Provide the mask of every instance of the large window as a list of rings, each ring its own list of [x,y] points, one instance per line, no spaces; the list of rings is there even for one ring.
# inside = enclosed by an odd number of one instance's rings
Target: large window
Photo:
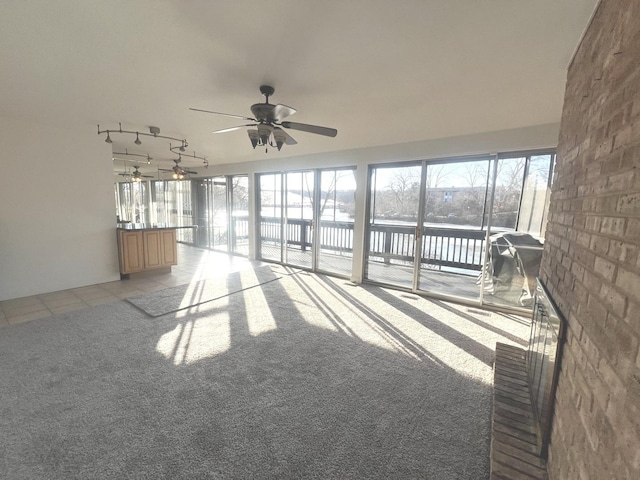
[[[214,177],[194,180],[195,198],[197,209],[198,230],[197,245],[217,250],[236,253],[246,256],[249,250],[248,236],[248,178],[245,174],[240,176]]]
[[[353,238],[355,203],[355,168],[342,168],[340,169],[324,169],[262,174],[258,177],[259,244],[258,257],[264,260],[272,260],[288,264],[340,275],[349,276],[352,270],[353,252]]]
[[[147,182],[123,182],[115,184],[116,216],[118,222],[145,223],[149,223],[148,212],[148,207]]]
[[[418,291],[481,303],[520,308],[531,306],[542,252],[545,216],[554,157],[552,153],[488,156],[435,160],[400,164],[375,165],[370,168],[368,242],[365,278],[377,282]]]
[[[162,224],[180,227],[185,226],[190,226],[194,224],[192,203],[191,182],[184,180],[154,180],[149,182],[123,182],[115,184],[116,208],[118,219],[122,222],[157,224]],[[177,239],[182,242],[194,243],[193,229],[189,228],[177,229]]]
[[[364,279],[421,292],[506,307],[530,307],[541,257],[555,154],[551,151],[483,155],[370,165],[368,175],[365,233],[362,243],[354,237],[356,169],[351,167],[297,170],[256,174],[256,254],[258,258],[348,277],[352,275],[354,253],[363,250],[362,259]],[[180,181],[123,182],[116,185],[116,213],[122,221],[141,223],[161,223],[178,226],[199,225],[196,238],[192,229],[179,229],[180,241],[243,255],[249,254],[249,177],[244,174]]]

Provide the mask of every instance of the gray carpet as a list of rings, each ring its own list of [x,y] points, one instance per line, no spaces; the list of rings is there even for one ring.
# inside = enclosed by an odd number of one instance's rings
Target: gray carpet
[[[228,276],[203,280],[189,284],[169,288],[155,292],[128,298],[128,301],[151,316],[155,317],[175,312],[205,303],[250,288],[279,279],[281,275],[274,273],[274,269],[270,265],[231,273]]]
[[[0,329],[0,479],[150,478],[187,479],[488,479],[491,370],[494,342],[527,337],[527,326],[508,317],[473,311],[375,287],[355,287],[342,280],[303,273],[286,277],[169,315],[153,318],[123,301]]]

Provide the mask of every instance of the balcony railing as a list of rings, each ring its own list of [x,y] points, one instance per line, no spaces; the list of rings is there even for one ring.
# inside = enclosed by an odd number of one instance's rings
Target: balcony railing
[[[422,232],[423,237],[420,258],[421,263],[437,268],[448,267],[477,271],[482,270],[486,232],[479,229],[445,228],[436,227],[423,227]],[[393,261],[412,263],[415,256],[415,228],[410,226],[386,224],[375,224],[370,227],[369,252],[370,257],[377,257],[387,264]],[[323,221],[320,224],[320,247],[323,251],[339,253],[352,252],[354,222]],[[311,249],[313,221],[304,219],[287,219],[285,235],[288,247],[296,247],[303,251]],[[281,243],[282,225],[279,217],[261,217],[260,229],[261,241],[265,243]]]

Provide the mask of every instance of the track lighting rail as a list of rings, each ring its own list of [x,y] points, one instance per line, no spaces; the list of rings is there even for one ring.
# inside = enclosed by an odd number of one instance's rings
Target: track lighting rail
[[[190,158],[199,159],[203,161],[205,168],[207,168],[209,164],[208,160],[204,157],[197,156],[195,151],[191,154],[185,153],[185,145],[178,146],[174,147],[170,145],[170,151],[174,153],[179,155],[179,157],[185,156]]]
[[[113,155],[118,155],[133,156],[145,158],[147,160],[147,164],[151,164],[151,160],[154,158],[147,153],[148,154],[143,154],[129,153],[126,148],[124,152],[113,152]]]
[[[124,133],[129,134],[136,135],[136,140],[133,142],[138,145],[142,143],[139,137],[142,136],[146,136],[176,141],[181,143],[181,147],[184,148],[188,146],[188,143],[186,139],[182,139],[161,135],[159,134],[161,129],[153,126],[149,127],[150,133],[135,131],[123,130],[120,122],[117,130],[108,129],[104,130],[100,130],[100,126],[98,124],[98,134],[100,135],[106,132],[107,136],[104,142],[108,143],[112,143],[110,135],[114,133]]]

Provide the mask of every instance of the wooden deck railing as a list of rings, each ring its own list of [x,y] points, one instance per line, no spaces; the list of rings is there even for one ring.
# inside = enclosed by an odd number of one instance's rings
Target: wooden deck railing
[[[484,243],[486,232],[478,229],[443,228],[439,227],[423,227],[422,233],[423,237],[421,255],[421,263],[439,268],[448,267],[481,271],[484,255]],[[412,262],[415,256],[415,228],[410,226],[387,224],[375,224],[370,227],[369,256],[379,257],[386,263],[397,261]],[[352,251],[354,222],[336,222],[322,220],[320,224],[320,248],[325,251],[340,253]],[[286,223],[286,231],[287,245],[305,251],[311,248],[313,221],[303,219],[289,219]],[[280,243],[282,231],[281,219],[275,217],[261,217],[260,230],[261,242]]]

